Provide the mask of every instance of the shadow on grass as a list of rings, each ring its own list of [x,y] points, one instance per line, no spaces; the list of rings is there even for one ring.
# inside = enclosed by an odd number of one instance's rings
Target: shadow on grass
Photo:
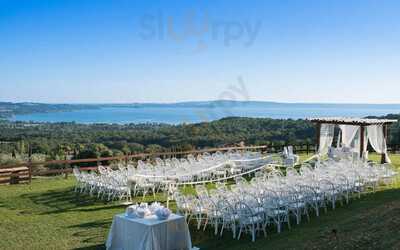
[[[104,244],[100,244],[98,245],[91,246],[85,247],[75,248],[72,250],[101,250],[106,249],[105,245]]]
[[[85,229],[98,228],[108,228],[112,221],[111,222],[111,218],[110,220],[105,220],[89,222],[76,225],[71,226],[68,228],[81,228]],[[74,236],[76,236],[75,233]]]
[[[107,219],[105,220],[101,220],[95,221],[69,226],[69,228],[77,230],[71,235],[76,238],[84,245],[91,245],[80,248],[76,249],[103,249],[105,248],[104,244],[99,244],[99,242],[105,242],[104,236],[108,231],[109,227],[111,224],[111,219]]]
[[[113,202],[107,202],[85,194],[76,193],[72,188],[66,188],[64,189],[60,189],[37,193],[30,193],[21,195],[22,198],[26,198],[31,200],[34,204],[50,208],[41,214],[52,214],[63,213],[71,211],[83,211],[92,212],[107,209],[112,209],[124,206]],[[92,207],[90,206],[95,206],[101,205],[98,207]]]

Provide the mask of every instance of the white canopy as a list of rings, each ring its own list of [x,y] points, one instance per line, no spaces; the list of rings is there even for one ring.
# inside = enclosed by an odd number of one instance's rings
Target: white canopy
[[[310,121],[317,123],[319,125],[318,130],[318,134],[319,138],[318,143],[318,152],[321,156],[327,154],[330,147],[332,147],[334,137],[335,127],[337,126],[340,130],[338,138],[338,147],[349,148],[352,152],[356,152],[360,155],[358,156],[367,158],[368,154],[367,150],[368,142],[376,152],[383,155],[383,160],[389,163],[391,162],[387,152],[387,125],[398,121],[397,120],[377,119],[338,118],[314,118]]]

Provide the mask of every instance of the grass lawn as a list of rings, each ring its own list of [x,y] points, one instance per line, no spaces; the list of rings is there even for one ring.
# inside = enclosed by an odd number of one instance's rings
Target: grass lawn
[[[75,181],[73,177],[66,179],[59,177],[36,179],[29,185],[0,186],[0,249],[103,249],[107,234],[114,214],[123,213],[126,207],[115,202],[109,203],[95,200],[86,195],[78,195],[73,192]],[[268,238],[258,237],[255,243],[252,243],[249,236],[245,235],[240,241],[231,239],[231,233],[227,232],[222,238],[214,236],[212,230],[198,231],[192,226],[190,227],[193,244],[203,249],[230,249],[234,250],[249,249],[400,249],[400,186],[389,188],[382,188],[377,192],[364,195],[360,200],[354,198],[348,206],[338,207],[335,211],[329,210],[327,214],[322,213],[321,217],[312,217],[310,222],[304,220],[301,225],[293,227],[290,231],[285,229],[281,234],[277,234],[274,228],[268,229]],[[400,155],[393,155],[392,159],[396,167],[400,167]],[[331,230],[338,231],[335,237]],[[160,195],[156,199],[165,199]],[[379,156],[372,156],[374,160]]]

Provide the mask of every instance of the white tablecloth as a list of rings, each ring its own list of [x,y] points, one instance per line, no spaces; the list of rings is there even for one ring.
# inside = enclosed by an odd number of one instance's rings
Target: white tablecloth
[[[124,213],[115,216],[110,230],[106,244],[107,249],[120,250],[184,250],[191,249],[192,247],[189,229],[187,224],[183,216],[173,214],[166,220],[158,220],[156,216],[152,216],[140,219],[141,218],[127,218]]]

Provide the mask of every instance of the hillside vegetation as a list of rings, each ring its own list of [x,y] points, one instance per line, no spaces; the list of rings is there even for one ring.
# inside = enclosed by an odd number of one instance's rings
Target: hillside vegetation
[[[229,117],[217,121],[192,124],[171,125],[165,124],[129,124],[125,125],[111,124],[94,124],[90,125],[71,123],[46,123],[0,122],[0,164],[7,162],[11,163],[28,156],[29,152],[39,157],[50,159],[63,159],[68,155],[77,159],[145,152],[157,152],[173,150],[178,151],[209,147],[216,147],[236,145],[242,142],[248,145],[280,145],[314,143],[315,139],[315,129],[313,124],[305,120]],[[390,127],[390,144],[400,144],[399,122]],[[398,119],[399,115],[390,115],[385,118]]]

